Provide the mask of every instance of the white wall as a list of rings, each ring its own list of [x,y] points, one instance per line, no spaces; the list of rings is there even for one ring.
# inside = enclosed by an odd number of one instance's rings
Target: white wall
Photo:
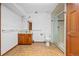
[[[37,13],[39,14],[30,13],[29,15],[29,13],[26,15],[27,17],[30,16],[32,17],[32,24],[33,36],[33,40],[36,41],[45,41],[44,36],[45,35],[50,35],[51,35],[51,15],[48,13]],[[28,23],[26,22],[27,25],[24,25],[24,28],[28,28],[28,25],[27,27]],[[45,34],[42,36],[40,35],[41,33]]]
[[[18,38],[17,33],[18,35],[18,29],[22,29],[21,28],[22,23],[20,22],[22,22],[21,17],[16,14],[12,11],[7,8],[3,5],[1,5],[1,56],[3,54],[13,47],[18,44]],[[6,31],[3,31],[4,30]]]

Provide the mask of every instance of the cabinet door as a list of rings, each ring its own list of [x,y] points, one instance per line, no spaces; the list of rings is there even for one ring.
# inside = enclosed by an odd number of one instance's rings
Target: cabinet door
[[[28,34],[26,34],[25,37],[25,44],[28,44]]]
[[[24,33],[23,37],[22,41],[23,39],[23,44],[26,45],[27,43],[27,37],[29,37],[25,34]]]
[[[25,34],[18,34],[18,44],[26,44],[27,42],[27,38],[26,40],[27,35]]]
[[[32,44],[32,34],[28,34],[28,44]]]
[[[24,44],[24,34],[18,34],[18,44]]]

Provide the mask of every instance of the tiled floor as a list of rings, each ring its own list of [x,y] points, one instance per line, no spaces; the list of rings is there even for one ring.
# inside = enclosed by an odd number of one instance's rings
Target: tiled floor
[[[17,46],[13,49],[4,55],[5,56],[63,56],[64,55],[63,52],[58,49],[55,45],[49,46],[50,47],[45,46],[45,43],[34,43],[31,45],[19,45]]]

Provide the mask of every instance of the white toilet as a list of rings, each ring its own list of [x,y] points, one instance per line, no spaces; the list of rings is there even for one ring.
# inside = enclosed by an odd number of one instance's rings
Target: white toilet
[[[46,44],[46,46],[50,46],[50,36],[45,36]]]

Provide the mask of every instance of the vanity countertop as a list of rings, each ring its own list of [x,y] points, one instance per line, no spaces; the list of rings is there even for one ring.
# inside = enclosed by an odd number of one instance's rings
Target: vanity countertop
[[[32,31],[27,32],[25,31],[21,31],[17,34],[32,34]]]

